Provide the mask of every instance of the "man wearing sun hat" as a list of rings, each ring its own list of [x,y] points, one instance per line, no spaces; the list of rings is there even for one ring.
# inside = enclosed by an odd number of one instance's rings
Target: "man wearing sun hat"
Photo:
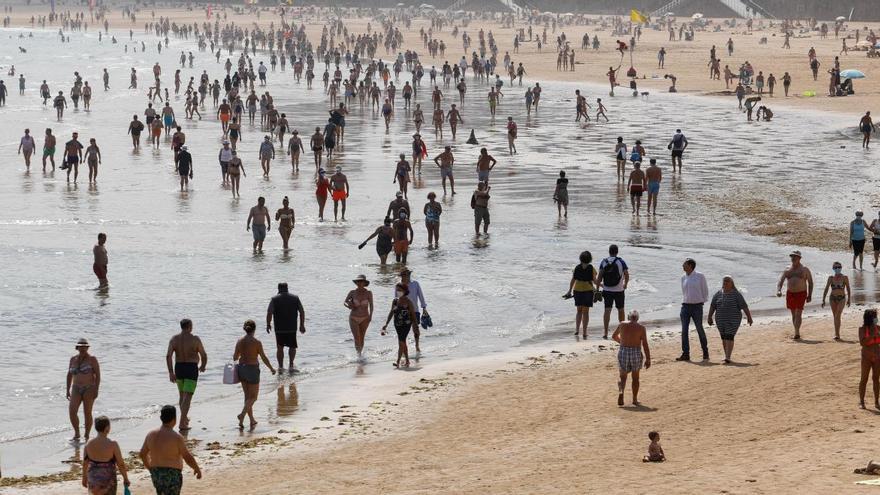
[[[802,255],[799,250],[795,250],[790,253],[791,265],[783,272],[777,285],[777,297],[782,297],[782,285],[787,282],[786,303],[786,307],[790,310],[795,333],[794,332],[794,340],[800,340],[800,330],[802,319],[802,315],[805,304],[811,301],[812,294],[814,286],[811,272],[807,267],[801,264]]]

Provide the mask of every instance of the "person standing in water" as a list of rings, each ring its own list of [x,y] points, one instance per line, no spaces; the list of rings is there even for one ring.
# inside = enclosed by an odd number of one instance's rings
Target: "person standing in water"
[[[319,221],[323,223],[324,219],[323,216],[328,194],[330,187],[330,181],[326,178],[324,169],[321,167],[316,175],[316,198],[319,209]]]
[[[455,159],[450,146],[446,146],[443,152],[436,156],[433,161],[440,169],[444,195],[446,194],[446,180],[449,179],[451,189],[453,196],[455,193],[454,186],[453,167]]]
[[[304,146],[302,140],[299,136],[298,130],[294,129],[288,143],[288,154],[291,158],[291,165],[294,172],[299,172],[300,152],[304,153]]]
[[[51,163],[53,172],[55,169],[54,154],[56,150],[57,141],[50,128],[46,128],[45,134],[42,161],[42,169],[44,173],[46,170],[46,162],[48,158]],[[136,142],[139,144],[139,134]]]
[[[274,318],[277,353],[278,369],[280,373],[284,368],[284,347],[288,347],[289,361],[289,372],[295,372],[294,361],[298,347],[297,340],[297,329],[302,335],[306,333],[304,309],[299,297],[289,292],[288,283],[278,283],[278,294],[271,299],[267,311],[266,322],[268,334],[272,331],[272,322]]]
[[[517,152],[515,144],[515,140],[517,139],[518,131],[517,124],[513,121],[513,117],[508,117],[507,130],[507,135],[510,155],[518,153]]]
[[[583,339],[587,339],[587,330],[589,323],[589,312],[594,302],[594,298],[598,287],[597,274],[592,264],[592,254],[588,251],[583,251],[578,258],[580,262],[573,270],[573,274],[570,283],[569,289],[564,298],[574,298],[576,309],[576,326],[574,334],[577,336],[580,330]]]
[[[166,495],[166,494],[177,495],[181,493],[183,482],[182,471],[184,461],[192,469],[197,479],[201,479],[202,473],[196,460],[189,451],[184,437],[174,431],[177,421],[177,413],[175,407],[170,405],[166,405],[161,408],[160,417],[162,424],[160,428],[150,431],[146,436],[139,455],[144,467],[150,474],[153,486],[157,494]]]
[[[335,173],[331,176],[330,180],[332,192],[332,198],[334,205],[334,221],[338,221],[339,205],[340,201],[342,208],[341,214],[342,221],[345,221],[346,205],[346,201],[350,194],[350,187],[347,178],[343,173],[341,167],[337,167]]]
[[[623,141],[623,137],[618,137],[617,142],[615,146],[615,152],[617,167],[617,177],[619,181],[622,181],[625,175],[627,150],[627,145]]]
[[[872,240],[874,257],[874,261],[872,262],[872,266],[876,269],[878,265],[878,258],[880,258],[880,212],[878,212],[878,217],[873,220],[872,221],[868,229],[872,232]]]
[[[358,247],[358,249],[363,249],[369,241],[375,237],[377,239],[376,246],[376,250],[380,260],[380,264],[384,266],[387,262],[387,256],[392,251],[394,243],[394,230],[392,227],[392,220],[387,216],[384,220],[383,225],[379,227],[366,239]]]
[[[370,324],[372,317],[374,308],[372,292],[367,289],[370,283],[364,274],[360,274],[353,281],[357,288],[349,292],[343,305],[350,310],[349,322],[354,341],[355,349],[358,355],[358,360],[362,359],[364,345],[365,335]]]
[[[237,416],[239,429],[244,429],[243,419],[247,415],[250,420],[250,429],[253,430],[257,424],[253,411],[253,407],[259,395],[260,371],[260,359],[270,370],[273,376],[277,373],[265,353],[262,343],[255,337],[256,323],[252,320],[246,320],[243,326],[246,335],[237,341],[234,351],[233,360],[238,362],[237,369],[244,396],[244,404],[241,413]]]
[[[92,426],[92,411],[94,403],[98,396],[101,379],[100,367],[97,358],[89,354],[89,342],[84,338],[80,338],[77,342],[75,348],[78,354],[70,359],[68,372],[66,380],[66,396],[69,402],[69,418],[74,431],[73,442],[80,442],[80,426],[78,412],[81,405],[84,413],[85,439],[89,439]]]
[[[862,147],[866,149],[869,148],[871,133],[876,130],[874,125],[869,111],[867,111],[860,121],[859,126],[859,131],[863,134],[863,138]]]
[[[179,396],[179,405],[181,413],[180,428],[182,432],[190,429],[188,415],[199,378],[199,373],[206,371],[207,355],[203,345],[201,339],[193,334],[193,325],[191,319],[181,319],[180,324],[180,333],[172,337],[169,342],[166,354],[166,364],[169,375],[169,380],[177,385]]]
[[[671,157],[673,169],[673,173],[675,173],[675,168],[677,162],[680,174],[682,171],[682,161],[683,153],[686,149],[688,145],[688,141],[680,129],[677,129],[675,134],[668,145],[668,149],[671,150]]]
[[[99,283],[99,289],[106,289],[110,286],[107,278],[108,268],[108,254],[105,246],[107,238],[106,234],[102,232],[97,235],[98,242],[93,248],[93,271],[98,279]]]
[[[429,250],[432,246],[435,248],[439,247],[440,217],[442,213],[442,205],[436,201],[436,195],[434,192],[430,192],[427,196],[428,200],[423,209],[423,213],[425,217],[424,221],[428,234],[428,246]]]
[[[393,222],[394,236],[394,252],[398,263],[406,264],[409,248],[412,243],[414,237],[414,233],[406,211],[401,210],[398,214],[398,218]]]
[[[849,246],[853,251],[852,268],[856,270],[856,261],[858,258],[859,264],[859,271],[863,270],[864,249],[866,241],[866,230],[870,230],[870,226],[863,220],[863,212],[859,210],[855,212],[856,218],[850,222],[849,229]]]
[[[259,156],[262,168],[264,173],[264,177],[268,178],[269,176],[271,160],[275,160],[275,149],[270,136],[266,135],[263,142],[261,144],[259,150]]]
[[[411,167],[409,162],[405,158],[405,154],[401,153],[399,156],[399,161],[397,161],[393,182],[399,184],[400,191],[406,199],[408,191],[408,185],[410,181],[410,177]]]
[[[74,173],[74,183],[76,183],[78,178],[78,165],[82,162],[83,154],[83,146],[78,140],[78,132],[73,132],[71,140],[65,143],[65,165],[61,168],[66,168],[67,172],[67,182],[70,183],[70,174],[72,170]]]
[[[786,307],[790,310],[794,329],[794,340],[801,340],[800,329],[802,321],[802,315],[805,304],[811,302],[813,287],[813,281],[811,272],[807,267],[801,264],[802,256],[800,250],[795,250],[790,253],[791,264],[782,274],[777,285],[777,297],[782,297],[782,290],[783,284],[787,284],[786,301]]]
[[[842,274],[842,264],[838,262],[834,262],[832,266],[833,274],[827,278],[826,285],[823,292],[821,305],[824,309],[830,288],[830,303],[834,322],[835,334],[834,340],[839,341],[840,339],[841,316],[845,306],[850,306],[851,300],[851,291],[848,277]]]
[[[651,158],[648,167],[645,172],[647,183],[648,196],[647,201],[647,211],[648,215],[652,215],[652,205],[653,207],[653,215],[656,215],[657,199],[659,192],[662,179],[662,170],[657,164],[656,159]]]
[[[188,191],[188,185],[190,180],[193,179],[193,169],[192,156],[188,151],[188,147],[185,145],[180,148],[178,155],[177,169],[180,179],[180,184],[181,192]]]
[[[258,204],[251,208],[247,221],[247,226],[245,230],[252,231],[253,239],[253,253],[262,252],[263,244],[267,233],[270,229],[271,221],[270,215],[268,210],[265,206],[265,197],[258,197]]]
[[[27,172],[30,172],[31,157],[36,147],[34,138],[30,134],[30,130],[25,128],[24,135],[20,140],[20,144],[18,148],[18,154],[23,154]]]
[[[651,365],[650,351],[645,327],[639,323],[639,313],[634,310],[629,313],[629,321],[620,323],[612,335],[612,339],[620,344],[618,354],[619,376],[618,387],[619,391],[617,405],[624,406],[624,394],[628,375],[632,373],[632,402],[633,406],[639,406],[638,395],[640,384],[640,371],[644,363],[645,369],[649,369]]]
[[[401,358],[405,359],[403,367],[407,369],[410,365],[407,343],[407,338],[410,330],[417,331],[418,325],[418,320],[413,316],[417,313],[409,297],[409,290],[404,283],[400,283],[395,286],[395,296],[385,324],[382,328],[381,335],[386,334],[388,324],[394,319],[394,324],[398,339],[398,348],[397,359],[393,365],[396,368],[400,367]]]
[[[488,230],[490,222],[490,215],[488,207],[490,196],[489,191],[492,188],[483,182],[479,182],[476,190],[473,194],[471,200],[471,206],[474,211],[475,223],[475,234],[478,238],[480,234],[480,225],[483,224],[483,234],[488,235]]]
[[[241,160],[237,155],[237,153],[234,149],[231,153],[231,158],[227,165],[227,173],[231,190],[234,198],[240,198],[240,191],[239,193],[241,176],[247,177]]]
[[[558,213],[560,217],[563,216],[562,210],[565,209],[564,217],[567,218],[568,200],[569,202],[568,191],[568,180],[565,171],[559,171],[559,177],[556,182],[556,186],[554,191],[553,198],[557,205]]]
[[[640,214],[641,200],[643,192],[646,188],[646,179],[644,171],[641,170],[641,161],[636,161],[633,163],[634,169],[630,174],[627,185],[631,198],[632,211],[633,215],[639,216]]]
[[[95,138],[90,138],[90,145],[86,148],[85,157],[89,171],[89,183],[96,183],[97,174],[98,172],[98,165],[102,162],[100,148],[97,146]]]
[[[283,199],[283,207],[277,210],[275,217],[276,222],[278,222],[278,230],[282,238],[284,251],[289,249],[289,240],[295,225],[295,213],[293,209],[289,207],[289,200],[286,195]]]

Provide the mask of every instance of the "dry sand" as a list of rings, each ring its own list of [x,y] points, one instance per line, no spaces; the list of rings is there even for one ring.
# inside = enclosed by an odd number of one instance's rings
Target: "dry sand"
[[[680,364],[672,360],[679,352],[678,337],[670,334],[654,342],[654,367],[643,373],[642,408],[616,407],[616,362],[612,350],[589,351],[582,345],[559,345],[564,354],[547,353],[542,357],[490,370],[473,367],[451,375],[413,377],[414,387],[399,402],[377,404],[373,411],[348,413],[342,408],[329,424],[327,440],[300,443],[296,434],[279,434],[279,440],[267,440],[262,452],[249,455],[250,446],[224,446],[208,466],[204,480],[187,479],[185,494],[330,493],[782,493],[863,493],[869,489],[852,484],[865,478],[851,472],[876,456],[877,412],[857,409],[859,350],[855,335],[859,311],[852,310],[844,327],[845,343],[832,342],[829,318],[809,318],[802,332],[808,340],[792,343],[788,325],[767,324],[743,330],[737,340],[736,366],[719,366],[720,345],[715,328],[708,330],[714,355],[712,364]],[[683,99],[686,94],[707,94],[724,89],[724,81],[709,81],[706,65],[710,45],[717,44],[722,61],[734,67],[749,59],[757,70],[780,75],[787,70],[793,75],[792,94],[812,89],[822,96],[826,81],[811,82],[806,53],[814,45],[825,70],[839,49],[839,41],[794,37],[791,50],[781,50],[782,39],[768,31],[769,45],[758,45],[760,34],[698,33],[695,42],[666,42],[666,33],[647,30],[637,48],[635,67],[645,74],[675,73]],[[557,73],[553,49],[538,54],[534,44],[527,44],[513,61],[525,63],[530,79],[605,81],[604,71],[620,62],[609,31],[590,26],[564,29],[577,48],[584,29],[601,37],[602,49],[576,55],[583,64],[573,73]],[[854,127],[864,109],[870,109],[880,93],[880,73],[872,78],[879,61],[854,53],[844,58],[843,67],[862,69],[870,78],[856,83],[856,97],[774,98],[785,105],[852,113]],[[660,431],[669,463],[643,465],[649,430]],[[511,48],[512,32],[489,24],[503,51]],[[160,15],[203,21],[200,12],[156,11]],[[440,34],[450,47],[448,59],[460,57],[460,42],[450,39],[449,30]],[[51,493],[82,493],[83,489],[70,482],[51,486]],[[668,50],[666,70],[656,70],[656,50],[663,45]],[[416,32],[423,22],[416,22],[406,41],[424,53]],[[729,35],[737,45],[733,60],[728,61],[723,45]],[[142,473],[136,476],[135,493],[150,492]],[[639,83],[653,92],[668,86],[662,80]],[[113,28],[123,27],[117,12],[110,17]],[[365,22],[346,22],[355,33]],[[309,24],[311,35],[320,32],[320,23]],[[479,27],[473,23],[467,30],[475,38]],[[250,23],[250,19],[230,15],[230,20]],[[140,31],[148,14],[139,15]]]

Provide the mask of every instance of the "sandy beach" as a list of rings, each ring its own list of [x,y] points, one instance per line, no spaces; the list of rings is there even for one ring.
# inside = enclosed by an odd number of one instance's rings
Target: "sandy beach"
[[[642,374],[641,407],[616,407],[617,347],[610,341],[569,342],[515,349],[508,354],[456,360],[399,379],[370,405],[339,404],[320,429],[300,432],[283,430],[237,444],[198,445],[196,452],[206,472],[199,482],[187,472],[184,494],[255,494],[274,493],[335,494],[506,493],[866,493],[868,489],[853,483],[871,478],[852,473],[876,456],[877,410],[858,410],[859,347],[856,332],[864,307],[854,305],[845,315],[842,342],[833,342],[830,310],[818,308],[819,284],[806,314],[802,342],[791,341],[791,329],[783,316],[767,317],[738,334],[733,366],[721,365],[721,347],[715,327],[707,327],[713,354],[711,363],[675,363],[680,350],[678,331],[671,326],[652,336],[653,367]],[[842,56],[842,67],[863,70],[869,77],[856,82],[856,95],[841,98],[825,96],[828,69],[841,41],[807,36],[791,38],[791,50],[783,50],[778,28],[745,33],[744,24],[733,31],[697,32],[695,42],[667,42],[667,32],[646,29],[633,54],[641,91],[666,92],[665,74],[675,74],[683,107],[692,96],[722,98],[735,109],[735,97],[721,95],[725,82],[709,80],[706,64],[712,44],[734,72],[746,59],[765,74],[792,74],[792,97],[783,98],[781,83],[770,103],[778,115],[784,108],[847,114],[855,128],[861,115],[880,101],[880,59],[867,59],[864,51]],[[578,64],[574,72],[557,72],[553,40],[540,54],[533,42],[512,53],[513,30],[486,23],[504,52],[509,49],[515,63],[523,62],[532,81],[607,82],[604,71],[621,63],[610,29],[593,25],[562,28],[576,49]],[[758,207],[736,213],[747,225],[747,233],[832,251],[843,249],[832,228],[799,218],[791,211],[788,228],[766,227],[779,219]],[[0,493],[83,494],[77,481],[31,484],[1,480]],[[660,431],[668,463],[642,464],[650,430]],[[156,17],[168,16],[176,21],[203,22],[202,11],[156,10]],[[811,81],[806,52],[814,45],[823,64],[818,82]],[[405,34],[406,47],[424,53],[417,31],[427,23],[419,18]],[[460,59],[461,43],[446,29],[438,35],[446,41],[449,62]],[[46,11],[16,7],[12,24],[26,27],[29,16]],[[152,487],[141,469],[134,474],[133,493],[148,493]],[[600,35],[600,50],[579,50],[583,33]],[[310,38],[319,38],[323,23],[313,19],[307,23]],[[129,29],[116,10],[111,14],[111,29]],[[365,31],[366,19],[345,22],[352,33]],[[614,100],[630,90],[621,88],[616,98],[596,93],[614,113]],[[656,54],[661,46],[667,50],[665,69],[658,69]],[[230,13],[228,20],[247,25],[256,20]],[[130,28],[142,33],[148,10]],[[724,45],[731,36],[737,48],[729,59]],[[602,312],[594,308],[591,331],[596,331]],[[481,25],[473,21],[466,30],[475,38]],[[427,69],[444,61],[422,56]],[[822,232],[807,240],[791,233]],[[265,26],[276,17],[264,13],[259,23]],[[866,26],[880,33],[880,23]],[[765,46],[757,42],[763,36],[770,38]],[[817,97],[799,96],[810,89]],[[140,445],[125,445],[125,453]]]

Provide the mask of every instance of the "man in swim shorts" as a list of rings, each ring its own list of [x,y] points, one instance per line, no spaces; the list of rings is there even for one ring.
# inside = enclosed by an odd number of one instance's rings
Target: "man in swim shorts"
[[[660,184],[662,180],[662,171],[658,165],[657,167],[656,159],[651,158],[650,163],[645,172],[648,190],[647,207],[647,213],[652,215],[652,204],[653,206],[653,214],[656,215],[657,198],[660,188]]]
[[[109,283],[107,279],[108,267],[108,255],[105,245],[107,237],[105,233],[98,233],[98,243],[93,248],[93,271],[98,279],[99,281],[99,288],[103,289],[108,287]]]
[[[199,372],[204,372],[206,368],[207,355],[200,338],[192,334],[193,328],[191,319],[181,319],[180,324],[181,332],[170,339],[166,355],[166,362],[170,381],[177,384],[179,395],[179,405],[181,410],[180,431],[189,431],[189,419],[188,414],[199,377]]]
[[[638,323],[640,314],[634,310],[629,313],[629,321],[620,323],[612,335],[612,339],[621,345],[618,352],[619,380],[618,385],[619,393],[617,402],[619,406],[624,406],[624,393],[628,374],[632,373],[632,394],[633,398],[632,405],[639,406],[638,395],[640,383],[639,379],[640,371],[644,363],[645,369],[649,369],[651,365],[650,351],[644,326]],[[644,350],[644,357],[641,351]]]
[[[399,218],[395,220],[393,224],[394,234],[394,241],[393,248],[397,262],[406,264],[409,247],[412,243],[414,237],[414,233],[406,212],[402,210],[399,213]]]
[[[55,169],[54,154],[56,150],[56,145],[57,141],[50,128],[47,128],[45,133],[42,162],[43,171],[45,172],[47,158],[51,162],[53,172]]]
[[[490,173],[498,162],[490,155],[489,155],[486,148],[481,148],[477,164],[478,182],[483,182],[488,183]]]
[[[267,233],[270,229],[271,218],[268,210],[265,206],[265,197],[258,197],[258,204],[251,208],[247,221],[247,230],[252,231],[253,237],[253,253],[262,252],[263,243]]]
[[[284,346],[289,348],[289,371],[294,372],[294,361],[298,347],[296,331],[305,334],[304,310],[299,297],[289,292],[288,283],[278,283],[278,294],[271,299],[267,311],[266,321],[267,327],[267,333],[271,332],[274,317],[278,366],[279,373],[283,370],[284,352]]]
[[[678,164],[679,172],[680,174],[682,170],[682,159],[684,150],[687,148],[688,144],[687,138],[683,134],[680,129],[677,129],[675,134],[668,145],[668,149],[671,150],[672,163],[673,167],[673,174],[675,171],[676,162]]]
[[[332,198],[334,205],[334,220],[338,221],[338,209],[340,200],[342,204],[342,220],[345,221],[346,201],[350,194],[350,187],[346,177],[342,172],[342,168],[338,166],[335,172],[330,179],[331,184]]]
[[[641,198],[645,189],[646,181],[645,172],[641,170],[641,162],[636,160],[633,164],[635,169],[630,174],[627,185],[631,197],[632,213],[637,216],[640,214]]]
[[[446,146],[443,153],[439,154],[434,158],[434,162],[440,169],[444,194],[446,194],[446,185],[447,177],[449,180],[453,196],[455,193],[454,186],[453,167],[455,159],[450,146]]]
[[[787,282],[786,303],[786,307],[790,310],[795,333],[793,338],[800,341],[800,329],[802,321],[802,315],[805,304],[811,301],[813,286],[813,280],[810,270],[801,263],[802,254],[799,250],[790,252],[791,266],[783,272],[777,285],[777,297],[782,297],[782,285]]]
[[[201,479],[202,473],[196,460],[189,451],[184,437],[174,431],[177,420],[176,408],[170,405],[162,406],[160,414],[162,424],[160,428],[150,431],[146,436],[139,455],[145,469],[149,471],[154,488],[159,495],[180,495],[183,482],[182,474],[183,462],[192,468],[197,479]]]

